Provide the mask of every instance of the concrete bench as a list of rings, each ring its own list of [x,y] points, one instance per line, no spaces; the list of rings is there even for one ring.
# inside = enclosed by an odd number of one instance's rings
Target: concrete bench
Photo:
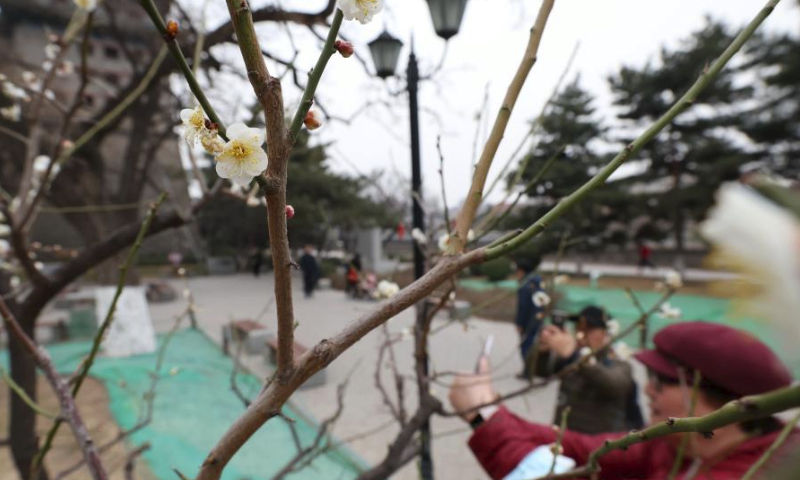
[[[265,344],[267,348],[265,356],[268,363],[274,366],[277,366],[277,360],[278,340],[276,336],[272,336],[266,340]],[[311,376],[300,388],[305,388],[319,386],[324,384],[326,380],[326,370],[324,369]],[[304,354],[309,350],[307,347],[295,341],[293,345],[294,357],[295,359]]]
[[[250,355],[265,353],[265,340],[273,336],[269,329],[263,324],[254,320],[247,319],[233,321],[223,326],[223,352],[229,355],[231,354],[230,347],[233,343],[243,343],[244,352]]]

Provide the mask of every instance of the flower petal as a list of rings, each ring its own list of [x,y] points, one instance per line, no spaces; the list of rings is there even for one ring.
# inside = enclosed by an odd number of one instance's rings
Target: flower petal
[[[248,174],[243,171],[239,171],[238,173],[230,178],[231,181],[242,186],[248,186],[252,180],[253,176]]]
[[[242,170],[253,176],[259,175],[267,168],[268,162],[268,158],[265,152],[259,147],[255,152],[247,158],[242,161]]]
[[[249,133],[250,128],[245,124],[241,122],[237,122],[229,126],[226,131],[226,134],[229,139],[237,139],[241,138]]]
[[[240,169],[236,163],[232,161],[218,160],[216,164],[216,171],[218,175],[222,178],[231,178],[238,173],[239,173]]]

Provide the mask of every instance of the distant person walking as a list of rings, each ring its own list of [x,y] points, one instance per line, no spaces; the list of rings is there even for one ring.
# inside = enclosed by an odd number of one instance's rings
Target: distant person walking
[[[517,293],[517,305],[515,319],[515,323],[520,336],[520,351],[524,367],[523,371],[517,376],[521,378],[531,378],[533,372],[529,372],[529,353],[540,328],[542,308],[535,305],[533,299],[534,294],[542,290],[541,285],[541,278],[533,273],[533,268],[529,263],[519,262],[517,266],[516,276],[519,282]]]
[[[250,249],[250,258],[252,271],[255,277],[258,278],[263,264],[263,256],[262,251],[257,247],[255,246]]]
[[[638,265],[640,272],[645,267],[656,268],[655,264],[651,260],[652,253],[652,249],[644,242],[639,241],[638,246],[638,251],[639,261]]]
[[[321,275],[321,271],[313,250],[313,246],[309,245],[305,245],[303,254],[298,261],[303,274],[304,293],[307,298],[311,297],[318,281]]]
[[[362,266],[360,254],[356,253],[346,267],[346,282],[345,291],[346,295],[352,295],[354,298],[358,296],[359,292],[358,288]]]

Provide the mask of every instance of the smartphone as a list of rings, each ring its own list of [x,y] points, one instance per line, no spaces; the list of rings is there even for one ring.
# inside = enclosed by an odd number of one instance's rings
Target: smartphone
[[[486,340],[483,347],[481,354],[480,354],[476,363],[475,372],[480,374],[480,360],[483,358],[489,358],[490,356],[493,345],[493,335],[489,335]]]

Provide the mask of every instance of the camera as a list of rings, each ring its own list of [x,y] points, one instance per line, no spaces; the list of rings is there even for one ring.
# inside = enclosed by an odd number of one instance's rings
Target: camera
[[[562,330],[565,330],[566,323],[571,319],[571,315],[569,313],[561,311],[554,311],[551,315],[550,320],[553,325]]]

